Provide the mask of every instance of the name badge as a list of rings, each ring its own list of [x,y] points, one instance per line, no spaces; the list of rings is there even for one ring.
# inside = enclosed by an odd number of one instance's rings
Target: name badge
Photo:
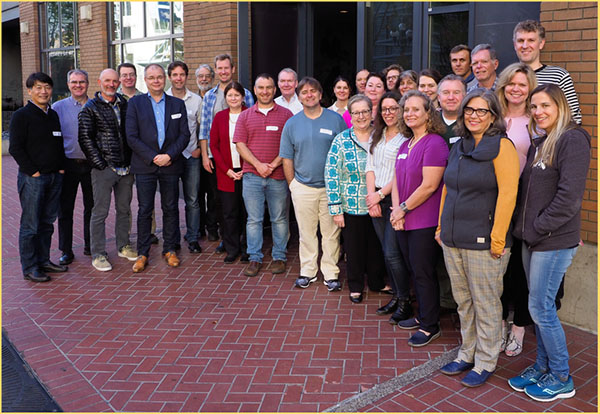
[[[408,154],[404,153],[403,154],[399,154],[397,158],[398,159],[402,159],[402,160],[407,158]]]
[[[53,131],[53,136],[62,136],[62,132],[60,131]]]
[[[481,244],[485,243],[485,238],[483,237],[477,237],[477,243]]]
[[[266,131],[278,131],[279,127],[277,126],[266,126]]]
[[[333,133],[333,131],[328,129],[322,128],[320,129],[320,133],[330,135],[334,134]]]
[[[173,119],[178,119],[182,117],[182,114],[180,113],[176,113],[178,114],[172,114],[171,117]]]
[[[455,143],[461,139],[461,137],[453,137],[449,138],[449,144],[454,144]]]

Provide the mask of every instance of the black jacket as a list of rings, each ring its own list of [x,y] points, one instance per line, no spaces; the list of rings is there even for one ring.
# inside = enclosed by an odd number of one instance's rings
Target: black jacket
[[[131,150],[126,141],[125,126],[126,122],[127,102],[120,94],[116,94],[117,104],[120,110],[121,125],[119,126],[116,114],[111,106],[102,99],[100,92],[96,92],[94,99],[89,99],[82,109],[79,115],[79,143],[81,148],[92,167],[101,170],[108,166],[117,167],[128,167],[131,162]]]

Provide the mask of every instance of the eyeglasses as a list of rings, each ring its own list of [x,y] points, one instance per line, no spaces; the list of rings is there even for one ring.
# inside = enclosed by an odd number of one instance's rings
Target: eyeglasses
[[[491,110],[482,108],[473,108],[465,105],[464,110],[464,114],[468,116],[471,116],[474,112],[479,117],[483,117],[487,115],[487,114],[491,112]]]
[[[390,75],[386,77],[386,80],[397,80],[399,77],[399,75]]]
[[[382,108],[382,113],[385,113],[396,114],[400,108],[399,106],[395,106],[395,107]]]
[[[137,77],[135,73],[134,75],[133,73],[131,74],[122,74],[121,73],[120,78],[135,78]]]
[[[210,75],[205,75],[201,74],[197,76],[197,78],[202,79],[212,79],[212,76]]]
[[[366,117],[372,114],[370,110],[364,110],[362,111],[355,111],[351,112],[351,115],[357,117]]]
[[[69,81],[70,84],[75,85],[84,85],[88,83],[87,81]]]

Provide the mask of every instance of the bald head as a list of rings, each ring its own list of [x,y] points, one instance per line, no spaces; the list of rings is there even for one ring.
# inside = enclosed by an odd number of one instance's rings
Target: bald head
[[[118,73],[114,69],[108,68],[101,72],[98,81],[102,97],[108,101],[112,102],[115,98],[116,91],[120,84],[119,77]]]

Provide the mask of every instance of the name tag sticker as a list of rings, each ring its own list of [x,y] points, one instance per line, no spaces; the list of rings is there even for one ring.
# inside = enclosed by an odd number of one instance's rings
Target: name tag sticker
[[[453,137],[449,138],[449,143],[452,144],[456,143],[457,141],[461,139],[461,137]]]
[[[331,135],[333,134],[332,130],[327,129],[323,128],[321,128],[320,131],[320,133],[324,134]]]
[[[60,131],[53,131],[53,136],[62,136],[62,132]]]
[[[397,158],[398,159],[406,159],[408,154],[404,153],[403,154],[399,154]]]
[[[171,117],[173,119],[178,119],[182,117],[182,114],[180,113],[176,113],[178,114],[172,114]]]
[[[483,237],[477,237],[477,243],[481,244],[485,243],[485,238]]]
[[[279,127],[277,126],[266,126],[266,131],[278,131]]]

